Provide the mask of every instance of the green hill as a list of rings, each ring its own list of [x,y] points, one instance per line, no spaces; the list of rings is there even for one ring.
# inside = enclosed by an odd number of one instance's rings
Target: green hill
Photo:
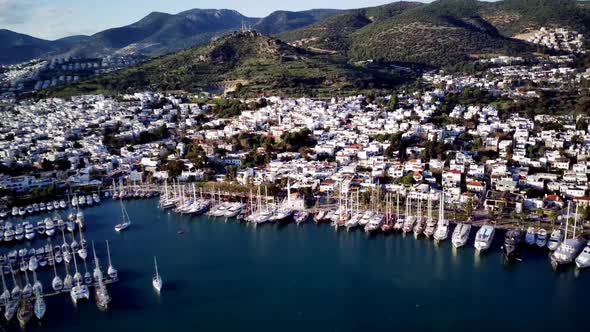
[[[317,49],[338,52],[345,55],[351,46],[351,35],[356,31],[374,22],[378,22],[385,19],[398,15],[406,10],[423,5],[415,2],[405,2],[401,1],[381,6],[347,11],[310,26],[282,34],[280,38],[288,42],[307,47]]]
[[[390,88],[401,82],[400,76],[395,72],[377,68],[351,66],[345,57],[321,55],[291,46],[279,40],[253,32],[231,34],[205,46],[183,51],[157,59],[145,64],[78,84],[48,92],[54,96],[64,96],[84,93],[107,92],[125,92],[147,90],[170,91],[174,90],[193,91],[205,90],[219,92],[235,91],[239,95],[278,94],[283,95],[322,95],[334,93],[346,94],[365,89],[382,88]]]

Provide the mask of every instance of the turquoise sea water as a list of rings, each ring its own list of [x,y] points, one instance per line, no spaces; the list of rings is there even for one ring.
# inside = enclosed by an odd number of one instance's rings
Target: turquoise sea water
[[[544,331],[587,328],[590,296],[590,270],[577,274],[571,268],[557,274],[551,270],[546,251],[525,250],[523,262],[507,267],[502,264],[501,249],[503,234],[497,233],[493,249],[478,257],[473,250],[474,229],[466,247],[453,251],[450,241],[437,245],[423,238],[405,237],[399,234],[368,236],[362,231],[336,231],[327,225],[262,225],[258,227],[206,217],[185,217],[159,210],[156,200],[126,201],[126,206],[133,223],[128,231],[117,235],[112,227],[121,219],[119,203],[108,201],[97,207],[86,209],[87,239],[95,241],[102,260],[106,266],[106,239],[110,241],[114,266],[119,270],[120,281],[109,288],[113,301],[109,312],[99,312],[92,300],[74,307],[67,295],[47,298],[48,312],[41,323],[34,320],[28,325],[28,331],[265,331],[390,331],[395,330],[434,331]],[[157,255],[164,286],[161,297],[155,294],[151,285],[153,255]],[[16,319],[8,326],[1,317],[0,325],[9,331],[19,329]],[[53,274],[47,269],[43,277],[49,281]]]

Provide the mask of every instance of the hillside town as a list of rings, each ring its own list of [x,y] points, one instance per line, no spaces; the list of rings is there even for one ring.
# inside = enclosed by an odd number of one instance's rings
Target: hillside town
[[[500,213],[506,218],[517,219],[516,215],[538,216],[547,221],[562,214],[568,200],[586,207],[590,202],[588,176],[590,172],[590,136],[588,116],[584,114],[507,114],[495,102],[448,103],[452,96],[480,90],[513,103],[517,98],[536,99],[538,90],[528,89],[526,82],[543,81],[556,89],[588,78],[588,72],[574,69],[567,57],[556,57],[534,65],[516,64],[520,59],[495,59],[496,64],[479,75],[449,75],[442,72],[426,73],[422,81],[431,87],[422,91],[403,92],[383,97],[361,96],[323,100],[272,97],[246,100],[192,95],[174,95],[151,92],[128,94],[112,98],[98,95],[19,102],[0,114],[0,158],[4,170],[0,180],[0,188],[5,195],[73,186],[108,186],[113,180],[165,182],[209,181],[232,183],[237,186],[290,183],[291,187],[302,194],[339,195],[360,191],[402,192],[418,200],[437,199],[442,192],[459,210],[471,205],[482,213]]]

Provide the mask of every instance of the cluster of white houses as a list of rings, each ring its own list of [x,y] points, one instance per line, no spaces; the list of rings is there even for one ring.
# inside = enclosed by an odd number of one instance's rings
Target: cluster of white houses
[[[167,160],[183,159],[187,151],[187,139],[205,150],[210,162],[238,168],[235,181],[248,185],[279,181],[288,177],[292,188],[304,188],[334,194],[379,187],[392,191],[403,191],[417,199],[435,198],[443,191],[451,202],[465,203],[471,200],[493,210],[500,204],[507,204],[518,212],[546,207],[562,207],[565,200],[589,201],[588,175],[590,171],[590,134],[586,119],[581,117],[541,115],[531,119],[515,113],[504,120],[492,105],[458,105],[447,115],[452,121],[437,124],[432,118],[439,113],[446,94],[476,81],[485,83],[485,78],[469,78],[429,74],[424,78],[435,85],[430,90],[374,99],[358,96],[328,100],[267,98],[267,106],[243,112],[238,116],[224,120],[213,116],[210,105],[187,102],[186,98],[149,92],[120,96],[116,99],[99,96],[78,96],[70,100],[52,99],[18,102],[11,111],[0,113],[0,160],[6,167],[39,166],[46,160],[52,162],[67,159],[70,169],[59,176],[52,172],[20,177],[0,176],[0,189],[21,191],[59,184],[82,184],[103,180],[92,174],[120,174],[134,181],[141,181],[143,172],[151,173],[153,178],[170,180],[168,173],[162,169],[163,157]],[[308,131],[315,144],[306,151],[292,151],[275,154],[270,162],[257,167],[246,167],[244,160],[253,154],[265,154],[259,148],[249,152],[231,140],[237,135],[256,134],[279,141],[286,133]],[[205,173],[187,161],[187,167],[176,180],[201,179]],[[105,144],[105,132],[112,132],[112,138],[125,142],[118,151],[110,151]],[[171,132],[173,136],[141,141],[145,133],[156,133],[163,128]],[[458,148],[444,150],[435,155],[426,150],[426,142]],[[394,136],[404,142],[401,149],[389,149]],[[226,181],[226,170],[215,175],[218,181]],[[506,77],[516,68],[509,64],[503,71]],[[500,86],[497,82],[481,85],[492,90]],[[391,97],[398,101],[391,110]],[[559,123],[545,131],[546,125]],[[482,151],[492,157],[481,158]],[[465,121],[473,123],[468,128]]]
[[[586,53],[585,44],[585,39],[583,35],[575,31],[573,31],[563,28],[550,28],[542,27],[527,38],[527,41],[536,44],[542,45],[555,50],[576,53]]]

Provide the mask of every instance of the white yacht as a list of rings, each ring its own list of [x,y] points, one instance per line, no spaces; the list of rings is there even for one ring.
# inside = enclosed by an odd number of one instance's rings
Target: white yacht
[[[550,256],[550,262],[553,268],[557,270],[560,265],[567,265],[573,263],[586,247],[586,242],[582,240],[579,236],[576,236],[578,213],[578,207],[576,204],[576,210],[573,229],[571,231],[571,237],[568,239],[570,212],[570,204],[568,203],[565,229],[564,240]]]
[[[440,198],[439,217],[436,228],[434,234],[434,240],[438,242],[446,240],[448,238],[449,226],[449,221],[444,219],[444,193],[442,193]]]
[[[161,289],[163,284],[161,276],[159,275],[156,257],[154,257],[155,271],[155,273],[152,279],[152,284],[155,290],[159,293],[161,292]]]
[[[554,229],[551,234],[547,244],[547,247],[552,251],[556,250],[563,240],[563,233],[561,229]]]
[[[22,224],[16,224],[15,229],[15,233],[14,238],[15,240],[20,241],[24,239],[24,226],[23,228]]]
[[[471,228],[471,224],[467,223],[459,223],[455,228],[452,235],[452,243],[455,248],[459,248],[463,246],[467,243],[469,236]]]
[[[50,237],[54,235],[55,231],[55,226],[54,222],[50,218],[46,218],[45,221],[45,234]]]
[[[25,225],[25,238],[28,240],[30,240],[34,239],[35,235],[36,235],[35,228],[32,223],[28,222],[26,222]]]
[[[546,246],[547,242],[547,231],[544,229],[542,228],[538,230],[536,240],[535,242],[538,247],[542,248]]]
[[[83,212],[79,210],[76,214],[76,223],[77,223],[79,228],[81,229],[84,228],[85,222],[84,216]]]
[[[111,279],[116,280],[118,279],[118,271],[113,267],[111,259],[109,242],[107,241],[106,240],[107,247],[108,261],[109,265],[108,266],[107,273]]]
[[[380,227],[383,223],[384,219],[383,215],[379,213],[375,213],[373,216],[365,226],[365,232],[369,233],[374,232],[380,229]]]
[[[131,221],[127,212],[122,202],[121,200],[122,218],[122,222],[114,226],[115,231],[120,232],[126,229],[131,225]]]
[[[590,266],[590,242],[588,242],[588,243],[581,253],[576,257],[575,262],[577,268],[580,269],[586,268]]]
[[[528,227],[525,237],[525,240],[526,244],[530,245],[534,245],[536,241],[536,233],[535,228],[531,226],[532,227]]]
[[[43,296],[41,292],[37,291],[35,295],[34,313],[37,318],[37,319],[41,320],[44,316],[46,312],[46,304],[44,300]]]
[[[478,252],[482,252],[488,249],[491,245],[495,232],[494,226],[490,225],[483,225],[478,231],[476,235],[475,243],[475,247]]]

